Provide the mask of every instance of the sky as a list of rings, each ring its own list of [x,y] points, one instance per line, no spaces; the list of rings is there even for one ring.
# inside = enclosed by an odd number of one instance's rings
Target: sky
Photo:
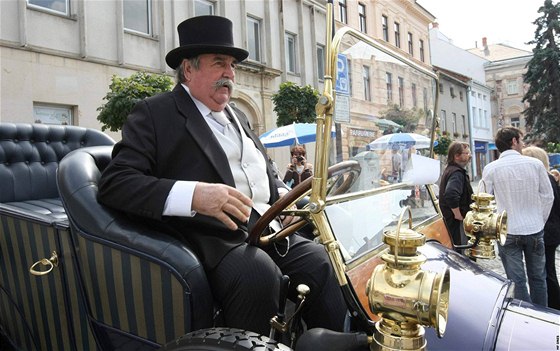
[[[538,10],[543,4],[545,0],[421,0],[417,0],[418,3],[436,17],[440,32],[452,40],[454,45],[464,49],[474,48],[476,41],[481,48],[482,37],[487,37],[488,44],[506,44],[521,49],[531,51],[532,47],[524,44],[534,38],[534,34],[536,27],[532,22],[541,15]]]

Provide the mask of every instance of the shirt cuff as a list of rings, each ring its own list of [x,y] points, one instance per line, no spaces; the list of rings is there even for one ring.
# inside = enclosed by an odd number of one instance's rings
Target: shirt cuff
[[[278,190],[279,195],[282,196],[283,196],[289,192],[289,189],[283,187],[279,187]]]
[[[194,181],[176,181],[170,191],[165,203],[163,213],[164,216],[171,216],[194,217],[197,212],[192,210],[192,201],[194,193],[194,190],[198,182]]]

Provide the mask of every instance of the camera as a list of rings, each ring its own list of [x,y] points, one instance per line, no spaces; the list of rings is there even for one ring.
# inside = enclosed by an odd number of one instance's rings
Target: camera
[[[305,165],[305,161],[304,157],[301,156],[297,156],[296,159],[299,164],[304,165]]]

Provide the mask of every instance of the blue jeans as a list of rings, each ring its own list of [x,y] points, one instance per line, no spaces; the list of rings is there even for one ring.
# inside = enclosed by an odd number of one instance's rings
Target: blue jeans
[[[503,264],[507,277],[514,282],[514,297],[526,301],[535,303],[543,306],[547,306],[547,291],[545,261],[545,249],[543,237],[544,231],[530,235],[507,235],[505,246],[499,246],[499,254]],[[527,268],[527,274],[530,291],[530,296],[527,289],[527,280],[523,263],[523,257],[525,260],[525,264]]]

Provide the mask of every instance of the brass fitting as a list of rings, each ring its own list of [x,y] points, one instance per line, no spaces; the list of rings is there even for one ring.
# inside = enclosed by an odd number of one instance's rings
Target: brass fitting
[[[465,233],[469,238],[468,247],[465,251],[465,255],[478,258],[491,259],[495,258],[494,241],[498,240],[501,246],[504,244],[507,236],[507,215],[505,211],[500,214],[496,213],[496,207],[493,195],[486,193],[472,194],[472,198],[475,202],[470,205],[471,209],[464,218],[463,225]]]
[[[412,222],[410,207],[406,207],[401,214],[396,231],[384,233],[384,241],[389,247],[388,251],[382,255],[382,259],[385,263],[377,266],[367,284],[366,291],[368,298],[370,310],[380,316],[381,320],[376,323],[371,350],[425,350],[426,346],[424,326],[434,327],[439,337],[443,336],[447,322],[450,281],[450,276],[448,268],[442,273],[436,273],[422,270],[419,266],[426,261],[426,257],[417,251],[418,247],[425,245],[425,235],[411,230]],[[400,229],[403,215],[408,209],[410,219],[408,229]]]

